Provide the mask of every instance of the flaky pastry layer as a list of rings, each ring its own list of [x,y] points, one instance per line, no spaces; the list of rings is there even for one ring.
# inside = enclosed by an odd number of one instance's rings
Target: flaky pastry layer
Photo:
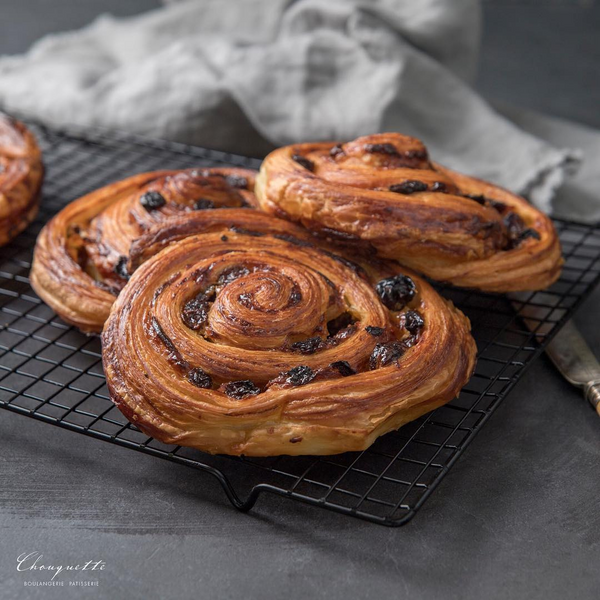
[[[434,279],[461,286],[497,292],[544,289],[560,276],[562,260],[558,237],[550,219],[522,198],[494,185],[453,171],[430,161],[426,147],[417,139],[398,134],[387,133],[362,137],[345,144],[324,143],[300,144],[277,149],[264,159],[256,184],[256,194],[262,209],[272,214],[300,223],[316,233],[355,240],[372,246],[380,256],[395,259]]]
[[[147,434],[167,443],[189,446],[212,453],[254,456],[328,454],[365,449],[379,436],[455,398],[474,370],[476,348],[467,318],[416,274],[391,261],[354,259],[314,242],[314,237],[300,227],[257,211],[217,209],[173,219],[151,230],[133,244],[130,268],[136,269],[114,303],[102,335],[104,368],[111,397],[128,419]]]
[[[30,224],[38,212],[40,191],[43,178],[43,167],[40,150],[32,133],[21,123],[5,115],[0,114],[0,246],[4,245],[14,238]]]
[[[150,228],[174,216],[226,206],[235,207],[254,205],[254,171],[232,168],[212,168],[142,173],[106,186],[70,203],[45,225],[37,240],[31,274],[31,283],[37,294],[62,318],[85,332],[99,332],[108,316],[111,306],[129,276],[127,266],[131,242]]]

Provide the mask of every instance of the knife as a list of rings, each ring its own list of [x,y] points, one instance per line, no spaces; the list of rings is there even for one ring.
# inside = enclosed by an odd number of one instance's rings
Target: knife
[[[600,364],[573,322],[569,320],[546,347],[546,353],[559,371],[569,383],[583,390],[584,395],[600,415]]]
[[[582,390],[585,397],[600,416],[600,364],[572,320],[569,320],[554,337],[545,348],[545,352],[558,370],[568,382]],[[566,311],[560,304],[550,296],[544,296],[542,291],[536,299],[541,303],[531,302],[531,295],[526,293],[516,292],[507,294],[514,308],[528,329],[539,336],[539,341],[543,342],[543,336],[550,332],[555,322],[563,316]]]

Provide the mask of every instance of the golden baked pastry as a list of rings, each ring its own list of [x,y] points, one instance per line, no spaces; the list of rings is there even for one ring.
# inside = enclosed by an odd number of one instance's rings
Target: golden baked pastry
[[[127,264],[131,242],[152,226],[176,215],[220,207],[252,206],[256,203],[253,191],[255,172],[245,169],[214,168],[142,173],[99,189],[71,203],[62,210],[44,227],[37,240],[30,279],[34,290],[61,318],[87,332],[100,332],[113,303],[128,277]]]
[[[499,292],[542,289],[553,283],[559,276],[562,262],[559,240],[550,219],[523,199],[490,183],[460,174],[430,161],[425,146],[417,139],[393,133],[362,137],[345,144],[322,143],[300,144],[277,149],[264,159],[256,184],[256,194],[262,209],[278,216],[298,222],[313,231],[360,240],[371,245],[381,256],[395,259],[434,279],[449,282],[455,285]]]
[[[40,150],[32,133],[21,123],[7,116],[0,113],[0,247],[15,237],[29,225],[35,217],[38,211],[40,191],[43,177],[43,167]]]
[[[415,274],[391,261],[353,261],[313,242],[314,238],[302,228],[257,211],[216,209],[169,220],[135,241],[131,253],[133,275],[114,303],[102,335],[103,363],[111,398],[130,421],[147,434],[167,443],[189,446],[213,453],[258,456],[338,453],[365,449],[379,436],[451,400],[466,383],[474,367],[476,349],[467,318]]]

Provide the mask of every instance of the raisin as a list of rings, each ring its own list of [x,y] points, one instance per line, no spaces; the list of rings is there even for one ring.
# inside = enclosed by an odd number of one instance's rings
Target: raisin
[[[194,298],[186,302],[181,315],[183,323],[192,330],[196,330],[200,329],[208,317],[209,307],[209,302],[207,297],[202,292]]]
[[[397,155],[398,151],[394,145],[390,143],[382,143],[380,144],[369,144],[365,145],[365,151],[368,153],[381,153],[391,155]]]
[[[125,256],[120,256],[117,263],[115,264],[114,271],[118,276],[125,279],[129,279],[130,276],[127,267],[128,258]]]
[[[383,328],[379,327],[371,326],[367,326],[365,329],[369,334],[375,337],[377,337],[383,334],[384,330]]]
[[[202,368],[198,367],[192,369],[188,372],[187,377],[188,381],[197,387],[202,388],[208,389],[212,387],[212,379],[209,374],[205,372]]]
[[[428,187],[426,183],[416,180],[408,180],[404,182],[399,184],[394,184],[389,187],[389,190],[396,193],[409,194],[426,191]]]
[[[240,380],[227,383],[224,390],[227,395],[235,399],[240,399],[252,395],[256,395],[260,393],[260,389],[250,380]]]
[[[447,191],[447,187],[445,183],[437,181],[438,182],[434,182],[433,186],[431,187],[431,191],[436,192],[446,193]]]
[[[313,162],[310,160],[300,155],[294,154],[291,158],[297,163],[306,169],[310,171],[314,171],[315,166]]]
[[[340,315],[332,320],[328,321],[327,326],[328,331],[330,336],[334,336],[342,330],[346,328],[355,322],[350,312],[345,312]]]
[[[314,244],[306,240],[302,240],[290,234],[274,234],[273,237],[300,247],[314,247]]]
[[[321,337],[313,337],[308,339],[296,342],[291,345],[291,348],[293,351],[297,351],[303,354],[312,354],[318,350],[321,345],[322,341]]]
[[[423,328],[424,324],[424,320],[418,312],[414,311],[407,311],[405,315],[405,327],[411,334],[415,335]]]
[[[194,203],[193,208],[196,210],[200,210],[213,209],[216,207],[215,206],[214,202],[208,199],[199,199]]]
[[[496,200],[488,198],[483,195],[464,194],[463,197],[465,197],[475,201],[480,204],[489,206],[493,208],[499,212],[504,212],[508,207],[506,204]]]
[[[535,229],[529,228],[525,230],[524,230],[520,237],[521,240],[525,239],[530,238],[530,237],[535,239],[540,240],[541,238],[540,234]]]
[[[302,294],[299,288],[295,287],[294,287],[290,293],[289,302],[289,306],[293,306],[299,303],[302,299]]]
[[[221,237],[221,241],[226,242],[227,242],[229,238],[225,235],[222,235]]]
[[[526,228],[524,223],[521,217],[517,213],[511,212],[504,217],[504,223],[506,227],[508,236],[511,242],[518,242],[519,238]]]
[[[230,186],[236,188],[244,189],[248,187],[248,178],[238,175],[227,175],[225,178],[226,183]]]
[[[229,229],[233,232],[238,234],[251,236],[254,237],[261,237],[265,235],[263,232],[261,232],[240,227],[235,226],[231,226]]]
[[[384,305],[391,310],[400,310],[412,300],[416,292],[416,287],[412,279],[407,276],[399,274],[393,277],[381,280],[377,283],[375,288],[376,292],[380,297]]]
[[[228,284],[232,282],[241,277],[248,275],[251,271],[246,267],[237,265],[228,268],[221,272],[218,281],[219,284]]]
[[[337,361],[330,364],[330,367],[335,369],[344,377],[350,376],[356,373],[356,372],[350,365],[347,361]]]
[[[386,366],[399,359],[405,351],[406,347],[400,342],[395,341],[389,343],[376,345],[370,357],[369,363],[372,370],[378,368]]]
[[[336,145],[331,148],[329,153],[331,157],[335,157],[339,155],[344,153],[344,151],[341,145]]]
[[[166,204],[166,200],[160,192],[156,191],[148,191],[140,197],[140,202],[143,207],[148,211],[152,211],[158,209]]]
[[[497,212],[502,213],[506,210],[508,209],[508,205],[502,202],[491,199],[487,199],[491,207],[495,209]]]
[[[311,382],[315,378],[316,374],[310,367],[302,365],[293,368],[287,372],[287,377],[286,381],[291,384],[295,386],[299,386],[307,384]]]

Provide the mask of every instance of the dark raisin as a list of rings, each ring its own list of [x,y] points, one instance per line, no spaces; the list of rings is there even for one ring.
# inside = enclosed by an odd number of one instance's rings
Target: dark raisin
[[[317,351],[321,345],[322,341],[321,337],[313,337],[308,339],[296,342],[291,345],[291,349],[294,351],[297,351],[303,354],[311,354]]]
[[[197,367],[192,369],[188,372],[187,377],[188,381],[197,387],[202,388],[208,389],[212,387],[212,380],[211,376],[207,373],[200,367]]]
[[[295,287],[294,287],[290,293],[289,301],[289,305],[293,306],[294,305],[298,304],[302,299],[302,294],[299,288]]]
[[[219,284],[228,284],[237,279],[244,276],[248,275],[250,271],[247,267],[236,265],[224,270],[220,275],[218,281]]]
[[[407,311],[405,315],[405,327],[411,334],[415,335],[423,328],[424,324],[424,320],[418,312],[414,311]]]
[[[339,155],[344,153],[344,151],[341,145],[336,145],[331,148],[329,153],[331,157],[335,157]]]
[[[294,154],[291,158],[297,163],[306,169],[310,171],[314,171],[315,166],[313,162],[310,160],[300,155]]]
[[[541,238],[540,234],[535,229],[529,228],[525,230],[524,230],[520,237],[521,241],[523,239],[531,238],[530,237],[535,239],[540,240]]]
[[[200,293],[194,298],[186,302],[183,308],[181,316],[183,321],[186,326],[193,330],[197,330],[200,329],[208,317],[209,308],[210,308],[208,299],[204,294]]]
[[[381,153],[391,155],[397,155],[398,151],[394,145],[390,143],[384,143],[380,144],[365,144],[365,151],[368,153]]]
[[[504,221],[509,239],[513,241],[518,240],[520,236],[525,229],[525,225],[521,217],[517,213],[511,212],[505,216]]]
[[[307,366],[302,365],[293,368],[287,372],[287,377],[286,381],[291,384],[295,386],[299,386],[307,384],[311,382],[315,378],[316,374],[311,368]]]
[[[330,364],[329,366],[335,369],[344,377],[350,376],[356,373],[347,361],[337,361]]]
[[[229,238],[225,235],[222,235],[221,237],[221,241],[226,242],[227,242]]]
[[[125,256],[120,256],[117,263],[115,264],[114,271],[118,276],[125,279],[129,279],[130,276],[127,267],[128,258]]]
[[[428,158],[428,154],[426,150],[422,149],[418,149],[420,150],[409,150],[404,153],[404,157],[410,159],[426,160]]]
[[[476,202],[481,205],[485,205],[487,202],[487,200],[485,196],[481,195],[468,194],[464,194],[463,197],[470,199]]]
[[[462,196],[473,200],[482,205],[486,205],[493,208],[499,212],[504,212],[508,207],[506,204],[486,197],[482,195],[465,194]]]
[[[395,341],[385,344],[377,344],[374,349],[370,357],[369,363],[372,370],[378,368],[386,366],[399,359],[405,351],[406,347],[400,342]]]
[[[225,178],[226,183],[230,186],[236,188],[244,189],[248,187],[248,182],[247,178],[239,175],[227,175]]]
[[[208,199],[199,199],[194,203],[193,208],[196,210],[200,210],[213,209],[216,207],[215,206],[214,202]]]
[[[375,337],[377,337],[383,334],[384,330],[383,328],[379,327],[371,326],[367,326],[365,329],[369,334]]]
[[[443,193],[447,192],[447,187],[445,183],[437,181],[436,183],[435,181],[431,188],[431,191],[435,192],[439,192]]]
[[[252,395],[256,395],[260,393],[260,389],[250,380],[241,380],[227,383],[224,390],[227,395],[235,399],[240,399]]]
[[[327,323],[327,327],[330,337],[335,335],[355,322],[350,312],[345,312],[337,317],[331,320]]]
[[[380,297],[384,305],[391,310],[400,310],[412,300],[416,292],[416,287],[413,281],[410,277],[401,274],[390,278],[384,279],[378,282],[375,288],[376,292]]]
[[[230,229],[233,232],[238,234],[251,236],[254,237],[260,237],[266,235],[262,232],[251,230],[244,228],[235,226],[231,226]]]
[[[501,213],[508,209],[508,205],[499,201],[494,200],[492,199],[488,199],[489,205],[497,211]]]
[[[158,209],[166,204],[166,200],[160,192],[156,191],[148,191],[140,197],[140,202],[143,207],[148,211],[152,211]]]
[[[389,187],[389,190],[396,193],[409,194],[426,191],[428,187],[426,183],[416,180],[408,180],[404,182],[399,184],[394,184]]]
[[[300,247],[311,247],[315,246],[310,241],[302,240],[290,234],[274,234],[273,237]]]

